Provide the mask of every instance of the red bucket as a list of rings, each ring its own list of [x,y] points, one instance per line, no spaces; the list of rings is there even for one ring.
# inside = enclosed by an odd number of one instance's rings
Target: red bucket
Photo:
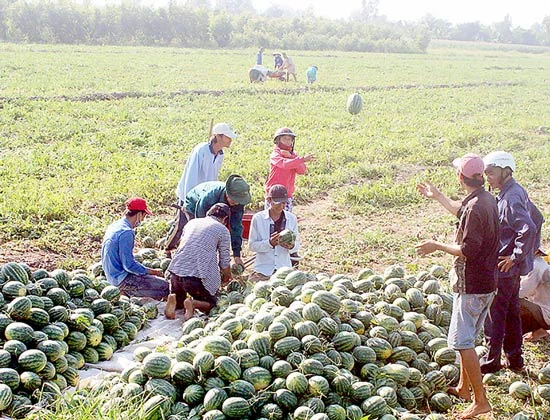
[[[248,239],[250,230],[251,222],[252,218],[254,214],[252,213],[244,213],[243,216],[242,220],[243,230],[242,236],[244,239]]]

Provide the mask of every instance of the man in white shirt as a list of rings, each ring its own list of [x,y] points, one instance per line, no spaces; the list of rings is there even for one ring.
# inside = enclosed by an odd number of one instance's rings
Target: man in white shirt
[[[224,157],[223,149],[231,146],[232,142],[237,136],[229,124],[223,122],[215,125],[212,129],[211,137],[208,142],[203,142],[196,145],[189,156],[176,190],[177,204],[176,215],[173,223],[166,237],[165,246],[166,255],[170,257],[173,250],[177,248],[185,225],[189,219],[186,215],[183,206],[187,193],[196,186],[202,183],[210,181],[217,181]]]
[[[520,309],[522,328],[522,333],[527,341],[535,341],[540,339],[549,337],[548,331],[550,328],[550,267],[543,257],[542,251],[538,251],[539,253],[534,260],[534,268],[528,275],[521,277],[519,294],[520,300]]]
[[[283,185],[277,184],[271,187],[268,192],[267,201],[269,208],[254,215],[251,222],[251,227],[249,235],[249,249],[256,253],[254,267],[254,271],[248,279],[254,281],[266,280],[280,267],[290,267],[292,263],[289,254],[298,252],[299,246],[299,241],[297,219],[293,213],[284,210],[286,204],[288,199],[288,194],[286,189]],[[294,232],[296,239],[293,246],[283,243],[279,243],[279,233],[285,229],[288,229]]]

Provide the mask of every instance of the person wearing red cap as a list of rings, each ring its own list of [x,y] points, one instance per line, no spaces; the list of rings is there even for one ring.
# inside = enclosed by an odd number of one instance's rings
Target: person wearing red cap
[[[450,212],[459,218],[455,235],[455,244],[446,244],[431,239],[416,245],[418,255],[426,255],[440,250],[453,256],[453,269],[449,275],[453,294],[453,306],[448,335],[448,346],[458,351],[460,359],[460,378],[457,386],[448,389],[448,393],[455,395],[466,400],[472,400],[471,405],[462,412],[459,418],[464,419],[472,418],[492,410],[483,385],[479,359],[475,351],[475,340],[480,332],[491,306],[497,286],[497,271],[499,236],[499,219],[497,205],[493,195],[484,189],[484,162],[478,155],[468,154],[452,162],[457,170],[458,181],[468,194],[462,202],[450,200],[429,182],[418,184],[418,191],[425,197],[434,199]],[[470,393],[470,386],[473,392],[473,399]]]
[[[135,238],[134,229],[151,213],[144,198],[135,197],[129,199],[126,203],[126,210],[123,217],[110,225],[105,234],[102,246],[102,266],[109,283],[118,287],[122,293],[130,297],[146,297],[158,300],[168,297],[169,292],[169,284],[164,278],[161,270],[147,268],[135,260],[133,253]]]

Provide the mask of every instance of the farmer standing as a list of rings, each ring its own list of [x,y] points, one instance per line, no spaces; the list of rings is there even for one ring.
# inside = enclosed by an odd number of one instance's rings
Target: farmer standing
[[[462,202],[452,201],[428,182],[418,185],[418,190],[423,196],[437,200],[446,210],[459,217],[455,238],[455,244],[446,244],[430,240],[420,243],[416,248],[419,255],[426,255],[438,251],[443,251],[454,256],[453,269],[450,276],[453,293],[453,306],[448,335],[448,346],[459,351],[460,361],[460,379],[456,388],[449,388],[448,392],[466,400],[471,400],[470,385],[473,391],[473,402],[459,417],[463,419],[472,418],[491,410],[482,381],[481,371],[478,357],[475,351],[475,340],[481,329],[495,295],[497,284],[497,275],[496,270],[498,251],[499,223],[497,206],[493,196],[484,189],[484,162],[478,155],[469,154],[452,162],[457,169],[458,181],[468,194]]]
[[[307,154],[302,157],[298,156],[294,149],[296,135],[290,128],[285,127],[277,129],[273,138],[275,143],[270,159],[270,172],[266,184],[266,198],[272,185],[281,184],[286,188],[288,195],[288,199],[284,210],[292,211],[292,206],[293,196],[295,189],[295,179],[297,174],[304,175],[307,170],[306,163],[315,160],[314,154]]]
[[[242,235],[243,229],[242,220],[244,212],[244,206],[248,204],[251,199],[249,186],[241,176],[232,174],[229,177],[226,182],[212,181],[200,184],[187,193],[183,207],[184,227],[186,222],[192,219],[205,217],[209,209],[216,203],[224,203],[230,207],[229,228],[230,228],[231,244],[235,264],[244,264],[241,258],[242,242]]]
[[[222,203],[216,203],[208,210],[206,217],[191,220],[186,224],[180,244],[168,268],[171,294],[164,315],[171,320],[175,317],[175,310],[185,308],[184,321],[192,317],[196,308],[207,314],[216,303],[216,294],[222,284],[229,282],[231,278],[230,267],[230,235],[226,226],[229,222],[230,212],[230,207]],[[192,298],[185,298],[188,293]]]
[[[193,149],[187,161],[176,191],[177,201],[177,208],[174,223],[169,231],[166,239],[165,250],[168,256],[177,246],[181,237],[183,226],[185,222],[181,207],[184,203],[187,193],[196,186],[204,182],[211,181],[217,181],[219,173],[224,157],[223,149],[231,146],[232,142],[237,136],[228,123],[218,123],[212,129],[212,134],[208,142],[203,142],[196,145]]]
[[[287,83],[289,80],[289,76],[292,75],[294,79],[295,83],[297,81],[296,72],[296,67],[294,62],[292,58],[287,55],[286,52],[282,52],[283,60],[282,69],[286,71],[286,79]]]
[[[126,210],[123,217],[109,226],[104,236],[101,253],[102,259],[102,266],[109,283],[118,287],[122,293],[130,297],[147,297],[159,300],[167,297],[169,290],[169,283],[165,281],[161,270],[148,268],[136,261],[133,255],[135,236],[134,230],[147,216],[152,214],[148,208],[146,202],[143,198],[135,197],[129,199],[126,203]]]
[[[260,47],[256,55],[256,65],[262,65],[263,57],[264,47]]]
[[[288,201],[288,196],[286,188],[282,185],[275,184],[269,190],[267,196],[268,209],[262,211],[257,213],[252,217],[251,226],[249,237],[249,249],[256,253],[254,268],[254,272],[250,275],[249,280],[254,281],[267,280],[279,267],[290,267],[292,263],[290,255],[298,251],[299,245],[297,219],[295,215],[288,211],[285,211],[285,207]],[[289,229],[296,234],[295,244],[279,243],[279,233],[285,229]]]
[[[496,200],[498,205],[500,221],[500,234],[498,272],[498,290],[485,324],[485,335],[489,352],[481,360],[481,369],[483,373],[495,372],[501,369],[501,355],[503,349],[507,360],[507,367],[514,371],[521,371],[524,365],[522,355],[522,337],[519,296],[520,282],[520,276],[528,274],[533,268],[533,260],[537,233],[536,226],[530,214],[531,204],[527,193],[521,185],[517,183],[513,177],[516,167],[512,155],[503,151],[496,151],[489,154],[484,158],[485,166],[485,172],[489,185],[493,188],[499,190]]]

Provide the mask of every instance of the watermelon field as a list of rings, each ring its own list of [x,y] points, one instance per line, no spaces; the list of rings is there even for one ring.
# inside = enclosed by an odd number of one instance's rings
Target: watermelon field
[[[550,49],[433,41],[426,54],[383,54],[328,51],[287,51],[297,64],[299,82],[248,83],[248,70],[256,59],[254,50],[199,50],[174,48],[0,44],[0,273],[5,319],[0,321],[1,341],[21,341],[0,351],[0,410],[9,410],[8,394],[20,395],[14,416],[41,419],[85,419],[101,411],[103,418],[166,419],[217,419],[248,418],[334,420],[384,419],[456,419],[467,404],[440,392],[456,379],[457,369],[443,340],[450,307],[446,274],[452,261],[444,254],[418,258],[413,246],[427,237],[452,242],[455,220],[434,202],[424,200],[416,190],[416,183],[429,179],[452,198],[462,197],[450,161],[470,151],[482,155],[498,149],[513,153],[518,169],[515,175],[548,220],[550,216]],[[182,338],[171,347],[135,353],[140,372],[128,371],[85,393],[56,398],[54,390],[73,384],[84,362],[107,359],[109,352],[128,344],[152,310],[121,298],[104,283],[100,272],[87,269],[99,260],[102,237],[107,226],[122,214],[126,198],[135,195],[145,197],[154,213],[137,231],[138,246],[146,236],[159,241],[167,231],[173,212],[174,192],[188,154],[196,143],[207,140],[210,120],[229,122],[240,136],[226,152],[221,178],[237,172],[250,182],[253,199],[249,211],[261,209],[274,130],[285,125],[297,132],[296,151],[316,155],[305,176],[298,177],[295,199],[304,258],[298,271],[282,271],[263,284],[232,283],[209,321],[194,319],[182,326]],[[550,369],[545,369],[550,348],[546,342],[525,343],[529,371],[525,377],[506,371],[486,379],[494,419],[541,419],[550,417]],[[20,407],[48,383],[48,409],[30,414]],[[345,104],[352,93],[360,93],[364,107],[356,116],[349,113]],[[304,70],[311,65],[319,66],[318,82],[307,87]],[[39,345],[41,333],[64,344]],[[550,233],[546,222],[541,236],[547,249],[550,245]],[[149,263],[160,263],[160,255],[144,255]],[[48,368],[51,379],[39,374]],[[12,323],[29,323],[30,329]]]

